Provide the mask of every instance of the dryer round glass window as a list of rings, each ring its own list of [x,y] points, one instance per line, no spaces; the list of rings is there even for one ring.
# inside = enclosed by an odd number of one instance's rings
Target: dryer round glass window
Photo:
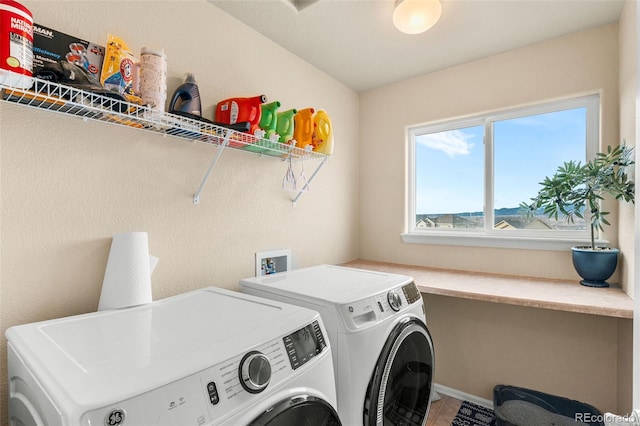
[[[252,422],[249,426],[342,426],[337,413],[326,401],[309,395],[298,395],[287,399],[272,407]]]
[[[428,413],[431,391],[433,386],[434,358],[434,352],[432,340],[428,330],[422,321],[408,318],[398,324],[390,334],[383,348],[368,386],[363,414],[365,426],[392,426],[400,424],[408,426],[419,426],[424,424]]]

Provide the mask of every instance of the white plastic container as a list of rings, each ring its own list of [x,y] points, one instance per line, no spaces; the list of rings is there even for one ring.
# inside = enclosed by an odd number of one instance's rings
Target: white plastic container
[[[12,0],[0,0],[0,84],[11,87],[26,89],[30,88],[33,82],[33,19],[29,10],[22,5]]]
[[[155,111],[164,112],[167,95],[167,63],[166,56],[163,50],[154,50],[143,47],[141,51],[139,84],[140,92],[143,102]]]

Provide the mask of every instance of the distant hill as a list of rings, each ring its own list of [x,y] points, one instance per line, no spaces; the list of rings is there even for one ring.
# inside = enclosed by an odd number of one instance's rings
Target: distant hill
[[[514,207],[516,208],[503,208],[495,210],[495,215],[498,216],[512,216],[521,215],[522,213],[520,208],[518,207]]]
[[[416,223],[428,218],[438,226],[439,219],[454,227],[459,227],[455,225],[453,217],[457,217],[463,220],[465,219],[471,223],[481,224],[485,213],[476,211],[477,212],[471,212],[432,214],[416,214]],[[563,215],[559,215],[558,219],[548,218],[544,213],[543,209],[538,209],[535,213],[537,220],[554,229],[577,230],[585,229],[585,220],[577,218],[574,223],[568,222]],[[503,221],[508,223],[512,226],[518,228],[523,228],[532,221],[525,220],[520,207],[506,208],[496,209],[494,217],[496,223]]]
[[[495,210],[495,216],[516,216],[521,214],[521,211],[519,207],[512,208],[503,208]],[[467,212],[451,213],[455,215],[462,217],[480,217],[484,216],[484,212],[480,211],[474,212]],[[441,217],[447,214],[416,214],[418,220],[428,217]],[[537,213],[542,215],[542,209]]]

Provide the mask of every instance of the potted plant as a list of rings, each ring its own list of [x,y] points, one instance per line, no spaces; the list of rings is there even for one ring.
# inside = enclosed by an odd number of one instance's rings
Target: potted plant
[[[595,243],[596,233],[603,230],[604,226],[610,224],[607,220],[608,212],[602,210],[601,202],[606,194],[627,202],[635,203],[635,185],[626,172],[626,167],[634,164],[632,157],[633,149],[623,144],[615,148],[607,147],[606,153],[597,153],[595,158],[583,165],[576,161],[565,162],[552,177],[545,177],[537,196],[528,203],[523,201],[520,206],[531,219],[536,212],[542,209],[543,214],[556,220],[561,216],[571,223],[577,218],[585,219],[590,225],[591,246],[572,247],[572,259],[577,272],[583,279],[580,284],[596,287],[608,287],[607,279],[614,273],[617,263],[619,250],[615,248],[597,247]]]

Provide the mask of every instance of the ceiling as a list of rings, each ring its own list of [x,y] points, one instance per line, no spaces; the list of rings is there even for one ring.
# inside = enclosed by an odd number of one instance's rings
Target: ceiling
[[[394,0],[208,0],[213,4],[352,89],[363,91],[535,43],[616,21],[620,16],[626,0],[442,0],[443,8],[441,20],[430,30],[419,35],[406,35],[395,29],[392,23]]]

